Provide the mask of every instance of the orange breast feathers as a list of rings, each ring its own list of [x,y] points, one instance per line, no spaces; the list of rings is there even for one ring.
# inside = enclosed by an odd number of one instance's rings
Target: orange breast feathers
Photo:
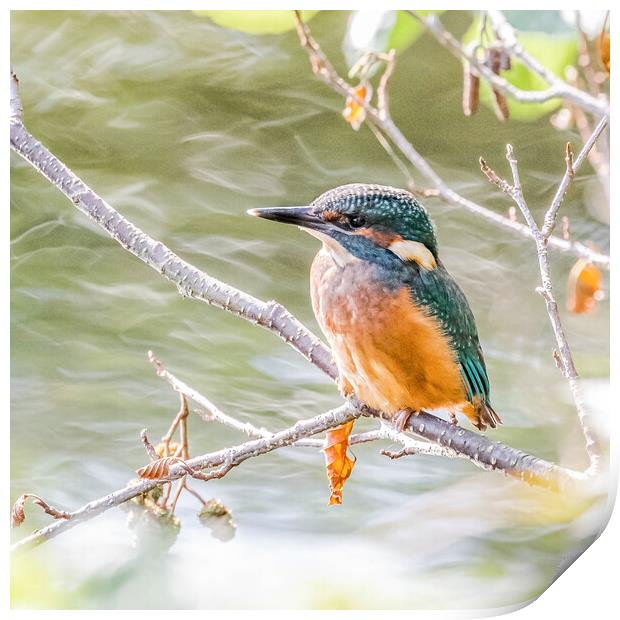
[[[370,406],[391,414],[406,408],[415,411],[455,406],[465,402],[466,398],[458,364],[449,343],[436,320],[414,305],[407,290],[394,291],[384,287],[373,274],[373,268],[363,261],[351,261],[343,267],[337,265],[324,250],[315,257],[311,273],[311,292],[313,308],[318,321],[331,346],[340,375],[341,385],[350,384],[358,398]]]

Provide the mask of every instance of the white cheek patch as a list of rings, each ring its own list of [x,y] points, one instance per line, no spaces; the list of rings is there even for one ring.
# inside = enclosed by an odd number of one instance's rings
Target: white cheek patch
[[[394,241],[389,246],[389,250],[405,261],[413,261],[423,268],[429,270],[436,268],[436,262],[433,255],[424,244],[414,241],[406,240]]]

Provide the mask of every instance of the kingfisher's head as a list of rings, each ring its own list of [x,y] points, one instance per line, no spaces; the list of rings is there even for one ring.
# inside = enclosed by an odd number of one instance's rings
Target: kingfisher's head
[[[321,240],[337,262],[346,262],[348,258],[376,261],[396,259],[415,262],[423,268],[432,269],[437,265],[437,243],[432,222],[426,210],[409,191],[386,186],[359,184],[349,184],[327,191],[314,200],[309,206],[252,209],[247,212],[255,216],[296,225]]]

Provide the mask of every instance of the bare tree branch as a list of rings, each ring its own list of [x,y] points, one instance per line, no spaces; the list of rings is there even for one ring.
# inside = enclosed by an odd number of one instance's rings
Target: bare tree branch
[[[508,229],[522,236],[531,237],[532,233],[530,227],[493,211],[462,196],[452,189],[449,186],[405,137],[392,119],[387,107],[380,113],[373,105],[357,96],[352,86],[341,78],[312,35],[308,25],[303,22],[297,11],[297,30],[301,44],[308,54],[313,73],[343,97],[350,97],[366,110],[368,119],[400,150],[403,155],[432,185],[439,197],[453,205],[459,206],[492,223]],[[594,251],[582,243],[551,236],[548,243],[555,248],[587,259],[609,269],[609,256]]]

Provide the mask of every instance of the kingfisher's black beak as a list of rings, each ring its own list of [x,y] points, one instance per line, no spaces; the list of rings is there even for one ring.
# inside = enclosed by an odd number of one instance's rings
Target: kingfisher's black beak
[[[279,222],[296,225],[304,228],[319,229],[326,227],[326,222],[314,213],[312,207],[276,207],[274,208],[263,208],[251,209],[246,212],[250,215]]]

